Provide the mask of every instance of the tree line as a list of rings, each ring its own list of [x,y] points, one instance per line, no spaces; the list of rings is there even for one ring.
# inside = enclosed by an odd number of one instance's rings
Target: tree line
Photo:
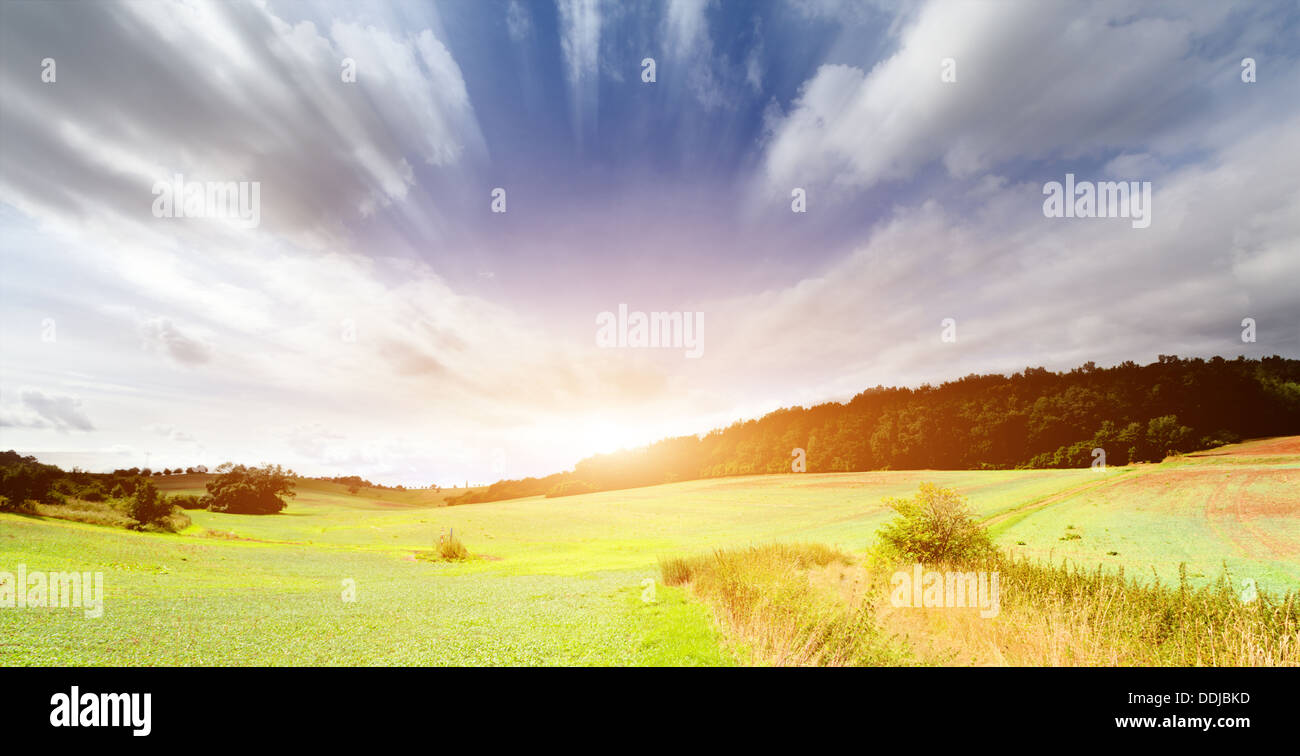
[[[215,475],[205,483],[206,494],[163,496],[153,485],[151,471],[137,468],[120,469],[110,473],[93,473],[77,469],[67,471],[10,450],[0,453],[0,511],[33,511],[33,504],[62,505],[71,500],[114,503],[144,525],[164,518],[176,508],[247,514],[269,514],[281,511],[286,505],[285,497],[293,496],[294,473],[277,465],[253,467],[226,462],[215,469]]]
[[[448,501],[459,504],[540,495],[556,496],[712,477],[791,472],[795,450],[802,450],[806,472],[841,472],[898,469],[996,469],[1086,467],[1093,461],[1092,449],[1104,449],[1107,465],[1160,460],[1169,454],[1219,446],[1247,438],[1300,433],[1300,361],[1281,357],[1186,359],[1164,354],[1147,366],[1128,361],[1103,369],[1090,362],[1064,373],[1031,367],[1011,375],[973,375],[941,384],[907,388],[875,386],[845,402],[786,408],[701,435],[666,439],[642,448],[594,456],[580,461],[573,470],[539,478],[503,481]]]

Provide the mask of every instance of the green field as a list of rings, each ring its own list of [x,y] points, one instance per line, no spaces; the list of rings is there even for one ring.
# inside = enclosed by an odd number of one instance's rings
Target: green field
[[[1226,561],[1235,579],[1252,578],[1264,589],[1300,587],[1300,443],[1286,439],[1252,443],[1150,465],[1095,470],[929,471],[782,475],[716,479],[553,499],[537,498],[449,507],[433,492],[365,489],[352,496],[340,485],[308,481],[280,515],[258,516],[191,511],[194,525],[180,534],[148,534],[13,514],[0,514],[0,570],[103,571],[105,586],[103,617],[87,619],[78,608],[0,609],[0,664],[9,665],[374,665],[585,664],[598,665],[712,665],[744,662],[725,649],[706,610],[679,589],[657,586],[655,604],[641,601],[643,579],[656,577],[658,557],[776,541],[821,542],[860,552],[872,542],[875,528],[891,516],[881,499],[912,494],[922,480],[958,489],[989,524],[999,544],[1034,557],[1110,566],[1172,582],[1182,561],[1196,579],[1216,577]],[[432,563],[414,557],[451,528],[479,558],[465,563]],[[176,476],[162,481],[170,491],[199,491],[201,476]],[[355,581],[356,600],[342,601],[344,580]]]

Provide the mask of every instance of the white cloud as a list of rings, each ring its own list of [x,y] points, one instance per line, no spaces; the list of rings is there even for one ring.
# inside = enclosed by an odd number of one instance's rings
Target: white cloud
[[[868,71],[845,65],[825,65],[805,84],[786,115],[774,123],[762,165],[762,192],[787,195],[791,186],[824,186],[858,189],[909,176],[937,161],[954,177],[971,177],[1013,158],[1076,157],[1153,141],[1169,150],[1186,149],[1188,141],[1212,138],[1209,133],[1192,134],[1182,128],[1177,114],[1188,106],[1188,94],[1199,91],[1230,63],[1231,56],[1197,57],[1195,47],[1198,37],[1215,31],[1228,9],[1159,4],[1141,17],[1118,5],[1045,2],[974,3],[937,1],[928,3],[900,30],[897,51]],[[956,83],[941,81],[941,60],[955,60]]]
[[[532,35],[532,23],[530,15],[523,5],[517,0],[510,0],[507,10],[506,20],[508,33],[511,39],[516,42],[520,42]]]
[[[82,409],[82,402],[79,397],[53,392],[48,392],[38,389],[25,389],[20,392],[21,406],[0,406],[0,427],[23,428],[51,428],[61,432],[70,430],[91,431],[95,429],[92,422]]]
[[[317,249],[345,242],[349,226],[378,208],[406,200],[414,182],[413,165],[426,165],[448,171],[482,159],[486,150],[460,69],[444,45],[427,29],[405,38],[370,26],[335,22],[325,36],[311,23],[288,24],[263,4],[157,2],[82,8],[75,23],[65,17],[71,9],[57,4],[17,8],[7,19],[20,28],[60,27],[60,70],[79,72],[61,77],[52,91],[17,65],[50,43],[41,35],[8,34],[3,85],[14,106],[6,109],[6,141],[24,148],[0,150],[0,198],[33,217],[58,216],[78,222],[131,222],[151,225],[168,236],[200,230],[199,242],[212,244],[213,224],[160,222],[149,214],[153,182],[179,173],[191,181],[259,181],[262,230]],[[342,81],[342,60],[351,57],[356,63],[356,83]]]
[[[160,350],[177,362],[186,365],[198,365],[209,362],[212,358],[213,346],[203,339],[186,334],[174,325],[169,319],[159,317],[148,320],[141,324],[140,331],[145,341],[146,348]]]
[[[595,110],[597,103],[598,71],[602,18],[600,0],[556,0],[559,14],[561,48],[563,53],[574,124],[580,142],[594,127]]]
[[[1164,172],[1154,182],[1152,226],[1134,230],[1126,219],[1047,219],[1042,214],[1041,184],[994,177],[962,201],[976,203],[958,212],[932,200],[898,207],[849,257],[791,286],[719,304],[710,317],[710,365],[742,365],[776,396],[844,396],[874,384],[934,382],[974,372],[1007,372],[1032,364],[1063,370],[1088,361],[1154,360],[1156,354],[1300,355],[1300,331],[1295,324],[1295,294],[1300,280],[1300,188],[1293,179],[1300,169],[1300,117],[1300,113],[1244,134],[1202,163]],[[1254,345],[1239,339],[1241,318],[1252,317],[1271,330]],[[940,321],[947,316],[958,320],[958,343],[940,343]]]
[[[689,58],[697,52],[702,50],[707,51],[711,46],[705,12],[710,4],[710,0],[668,0],[664,22],[666,30],[665,35],[669,54],[679,59]]]

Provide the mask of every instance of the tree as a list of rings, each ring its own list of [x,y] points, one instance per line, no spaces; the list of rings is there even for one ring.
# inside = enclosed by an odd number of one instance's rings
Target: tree
[[[159,494],[152,482],[145,480],[136,487],[134,495],[130,502],[129,511],[130,516],[137,522],[137,528],[156,523],[171,514],[173,505]]]
[[[1185,450],[1185,445],[1192,434],[1192,429],[1179,423],[1176,415],[1165,415],[1150,419],[1147,430],[1147,442],[1151,452],[1151,461],[1160,461],[1168,454]]]
[[[217,478],[207,483],[207,507],[210,511],[247,514],[271,514],[280,512],[287,504],[283,497],[295,495],[292,490],[294,473],[277,465],[265,465],[261,467],[248,467],[227,462],[217,468]]]
[[[0,494],[8,498],[13,506],[20,506],[29,500],[41,502],[53,501],[55,484],[59,481],[63,474],[57,467],[40,463],[34,456],[22,456],[11,450],[0,454]]]

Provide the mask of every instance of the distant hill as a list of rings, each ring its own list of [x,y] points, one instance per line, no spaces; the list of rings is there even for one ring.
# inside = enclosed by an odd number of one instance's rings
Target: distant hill
[[[937,386],[867,389],[848,402],[783,409],[703,435],[665,439],[644,448],[585,458],[573,470],[544,477],[503,481],[449,500],[458,504],[541,495],[555,496],[720,476],[791,472],[794,449],[803,449],[807,472],[865,471],[883,469],[977,469],[1088,467],[1094,447],[1104,449],[1107,465],[1160,460],[1168,454],[1213,447],[1249,438],[1300,433],[1300,361],[1273,356],[1261,359],[1184,359],[1163,355],[1147,366],[1129,362],[1105,369],[1090,362],[1066,373],[1031,367],[1013,375],[973,375]]]

